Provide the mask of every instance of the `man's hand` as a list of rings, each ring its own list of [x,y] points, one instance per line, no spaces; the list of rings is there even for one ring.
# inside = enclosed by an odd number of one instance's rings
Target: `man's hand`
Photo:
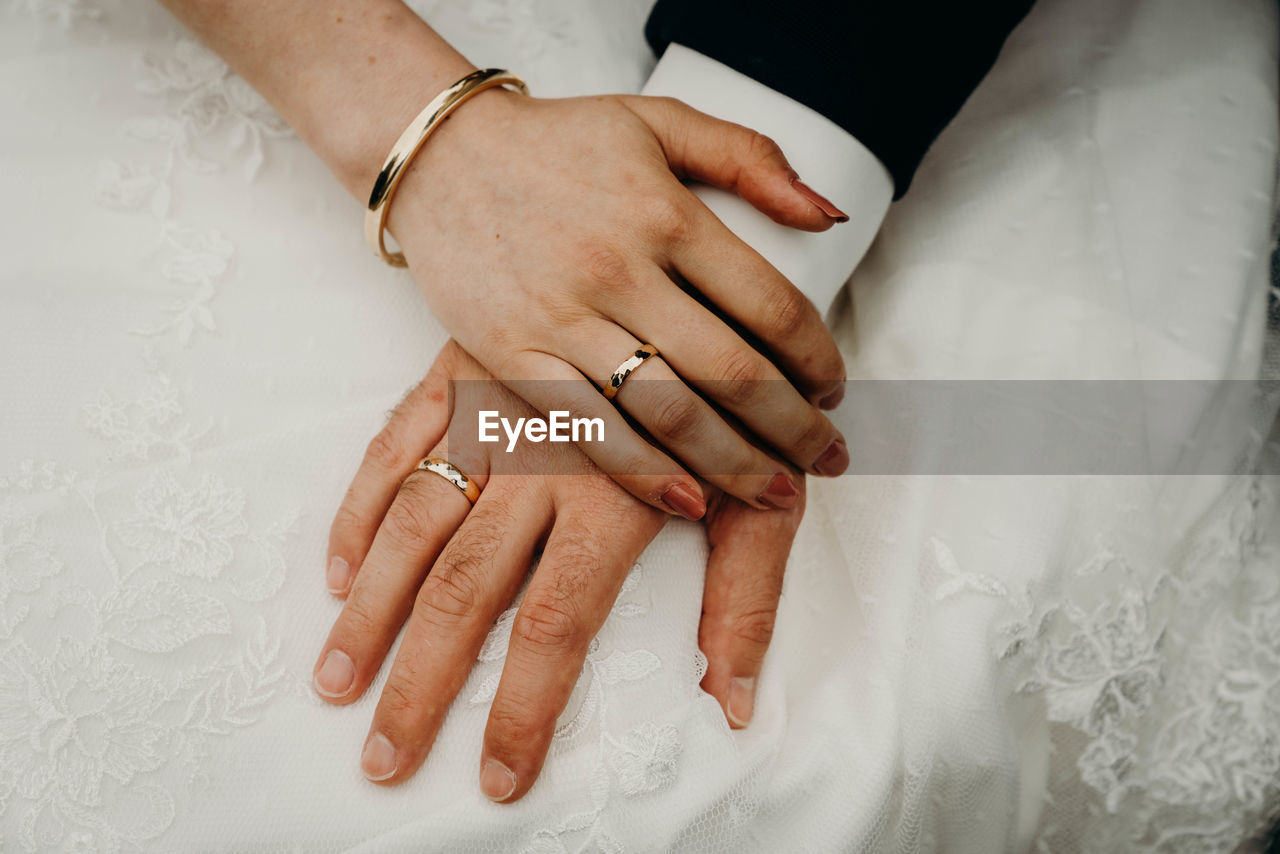
[[[581,672],[589,644],[605,620],[631,565],[668,518],[627,494],[571,444],[522,444],[512,455],[471,444],[451,452],[442,442],[450,416],[447,405],[449,380],[493,380],[481,366],[450,341],[425,380],[409,394],[374,440],[335,518],[330,539],[329,589],[347,601],[315,664],[316,692],[333,704],[351,703],[370,685],[406,618],[406,633],[379,702],[361,760],[366,775],[377,783],[397,783],[410,777],[426,758],[451,702],[462,687],[492,625],[519,590],[539,549],[542,554],[513,624],[508,653],[485,733],[480,782],[484,793],[498,802],[521,798],[540,773],[555,727]],[[706,518],[712,549],[706,580],[699,642],[710,663],[702,686],[719,700],[733,726],[745,726],[753,714],[755,681],[771,636],[787,555],[803,510],[803,493],[793,508],[757,511],[725,495],[713,495]],[[474,508],[454,485],[429,472],[407,473],[424,455],[447,457],[484,487]],[[526,416],[534,412],[498,382],[483,382],[483,407]]]

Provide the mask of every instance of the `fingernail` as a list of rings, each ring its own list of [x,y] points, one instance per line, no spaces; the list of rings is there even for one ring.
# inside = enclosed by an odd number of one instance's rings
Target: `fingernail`
[[[831,443],[815,462],[813,467],[817,473],[826,476],[836,476],[841,474],[848,468],[850,459],[847,448],[843,440],[837,439]]]
[[[503,764],[491,758],[484,761],[480,775],[480,785],[483,792],[488,798],[496,802],[502,802],[514,792],[517,782],[514,773]]]
[[[330,559],[326,573],[326,582],[328,591],[333,594],[341,594],[347,590],[350,580],[351,573],[349,563],[340,557],[335,556]]]
[[[394,747],[388,739],[380,733],[376,733],[368,738],[362,752],[361,761],[362,770],[369,781],[376,782],[387,780],[395,774],[398,768],[398,764]]]
[[[791,182],[794,189],[810,202],[820,209],[823,213],[837,222],[845,222],[849,220],[849,216],[836,207],[832,202],[815,191],[798,178],[793,178]]]
[[[753,717],[756,679],[752,677],[733,677],[730,681],[727,710],[727,716],[732,723],[740,727],[746,727]]]
[[[683,517],[693,521],[700,519],[704,514],[706,509],[704,501],[690,487],[682,483],[677,483],[669,488],[661,497],[662,503]]]
[[[818,401],[819,408],[825,410],[830,410],[834,409],[841,403],[845,396],[845,387],[843,381],[838,387]]]
[[[320,695],[330,698],[342,697],[349,692],[355,677],[353,663],[349,656],[340,650],[331,650],[326,656],[313,679],[314,688]]]
[[[774,474],[765,491],[758,496],[758,500],[775,508],[784,509],[792,507],[796,502],[799,493],[789,475],[782,473]]]

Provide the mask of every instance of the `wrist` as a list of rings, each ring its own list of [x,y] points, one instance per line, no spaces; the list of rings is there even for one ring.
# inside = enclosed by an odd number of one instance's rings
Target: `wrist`
[[[374,90],[377,96],[361,97],[343,112],[342,118],[326,128],[314,147],[341,183],[362,205],[367,203],[374,182],[395,141],[419,112],[438,94],[459,79],[477,69],[459,55],[456,60],[440,64],[419,63],[406,67]]]
[[[501,149],[502,141],[510,138],[511,122],[518,120],[522,108],[531,102],[529,97],[506,88],[495,87],[476,94],[458,107],[431,135],[405,168],[401,181],[388,209],[387,230],[404,249],[409,234],[416,230],[431,229],[431,216],[456,216],[458,201],[475,174],[467,178],[472,163],[482,170],[486,162],[505,155]]]

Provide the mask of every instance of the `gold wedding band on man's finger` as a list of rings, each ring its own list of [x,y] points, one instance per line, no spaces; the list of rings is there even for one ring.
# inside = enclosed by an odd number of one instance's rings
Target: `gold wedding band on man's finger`
[[[434,457],[428,457],[421,460],[413,471],[426,471],[437,475],[456,487],[466,498],[473,507],[480,496],[481,490],[477,483],[458,467],[446,459]]]

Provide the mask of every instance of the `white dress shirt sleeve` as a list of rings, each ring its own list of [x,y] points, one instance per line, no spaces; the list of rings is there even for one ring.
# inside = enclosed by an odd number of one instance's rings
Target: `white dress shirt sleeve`
[[[733,194],[703,185],[693,185],[693,190],[725,224],[800,288],[824,315],[870,245],[887,212],[893,193],[892,178],[882,163],[852,135],[821,114],[731,68],[677,43],[668,47],[645,86],[642,94],[675,97],[706,113],[760,131],[776,141],[802,180],[850,216],[849,222],[836,224],[827,232],[815,234],[779,225]]]

